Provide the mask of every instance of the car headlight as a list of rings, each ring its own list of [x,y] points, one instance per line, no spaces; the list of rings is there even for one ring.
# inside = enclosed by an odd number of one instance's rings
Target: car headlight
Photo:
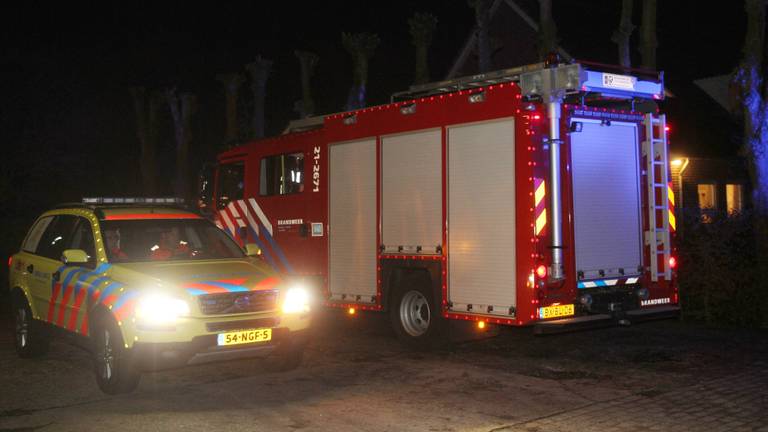
[[[172,324],[181,316],[189,315],[190,311],[188,303],[181,299],[160,295],[152,295],[141,298],[138,303],[136,309],[136,318],[144,324],[153,325],[163,325]]]
[[[310,305],[311,297],[309,291],[304,287],[300,285],[290,287],[287,291],[284,298],[282,308],[283,313],[305,313],[310,311]]]

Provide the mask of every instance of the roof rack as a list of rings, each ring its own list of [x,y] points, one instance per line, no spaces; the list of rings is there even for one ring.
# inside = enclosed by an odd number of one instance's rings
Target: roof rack
[[[81,205],[88,205],[118,204],[125,205],[144,205],[148,204],[157,205],[184,205],[186,201],[182,198],[174,197],[83,197]]]
[[[541,97],[547,100],[551,94],[562,92],[567,94],[584,93],[598,93],[604,96],[625,99],[647,99],[660,100],[664,98],[664,72],[624,68],[585,62],[574,62],[557,64],[548,66],[544,63],[538,63],[443,81],[412,86],[406,91],[394,93],[391,98],[391,102],[405,100],[510,82],[520,85],[523,96],[530,98]]]

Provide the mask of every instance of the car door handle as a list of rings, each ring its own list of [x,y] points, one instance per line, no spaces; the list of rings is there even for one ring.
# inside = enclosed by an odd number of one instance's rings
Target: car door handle
[[[34,266],[31,264],[29,264],[26,269],[28,273],[32,274],[34,270]]]
[[[58,282],[60,280],[61,272],[59,271],[57,271],[52,274],[52,278],[54,282]]]

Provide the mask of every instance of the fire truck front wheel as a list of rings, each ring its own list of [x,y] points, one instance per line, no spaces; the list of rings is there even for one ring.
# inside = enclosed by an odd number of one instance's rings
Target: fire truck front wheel
[[[435,348],[443,343],[445,339],[445,321],[442,317],[432,294],[428,288],[430,286],[428,278],[417,274],[406,278],[400,289],[393,293],[394,301],[390,308],[390,317],[392,325],[399,339],[414,348],[421,349]]]

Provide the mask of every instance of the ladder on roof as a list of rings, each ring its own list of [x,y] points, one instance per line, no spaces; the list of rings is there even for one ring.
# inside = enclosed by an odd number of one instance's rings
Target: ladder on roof
[[[645,236],[645,244],[650,248],[650,272],[652,281],[658,281],[661,276],[666,280],[671,280],[671,269],[669,263],[671,252],[671,245],[669,207],[668,145],[666,131],[666,115],[655,116],[647,113],[644,117],[645,139],[643,143],[643,155],[646,159],[649,228]]]

